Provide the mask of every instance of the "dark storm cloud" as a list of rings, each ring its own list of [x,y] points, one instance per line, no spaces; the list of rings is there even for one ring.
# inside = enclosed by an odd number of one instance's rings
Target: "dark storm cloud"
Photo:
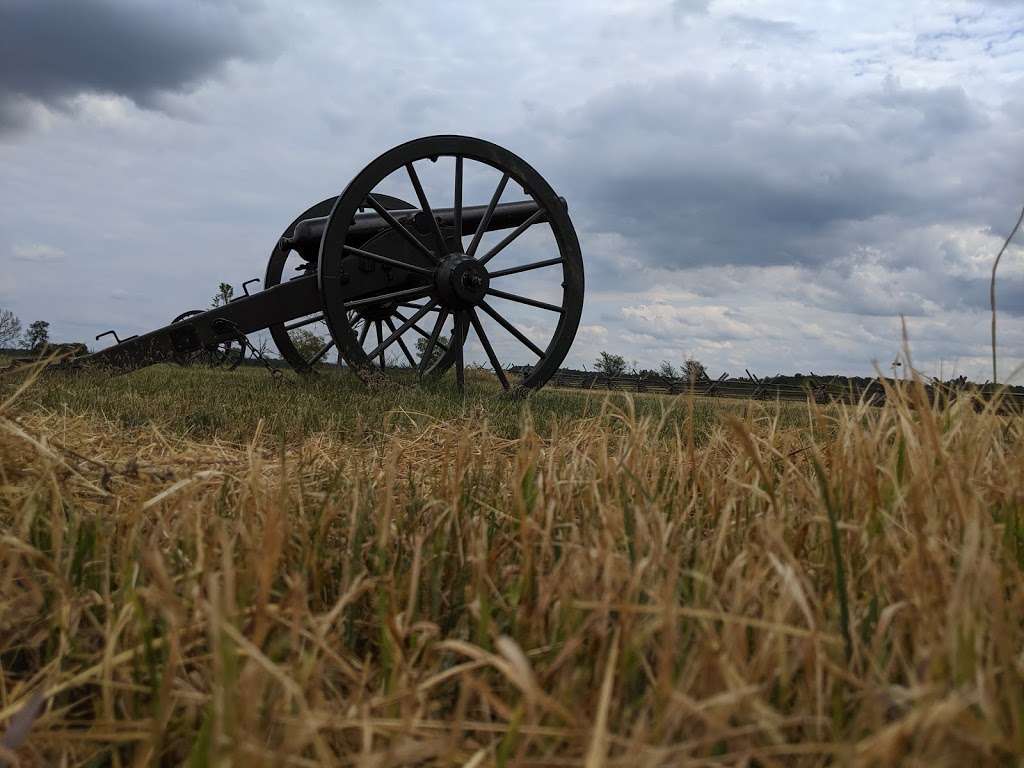
[[[1,0],[0,5],[0,131],[22,128],[31,123],[28,111],[33,102],[59,108],[79,93],[121,94],[141,106],[153,106],[160,94],[181,90],[200,83],[233,58],[254,56],[256,52],[252,33],[245,24],[252,12],[239,4],[215,3],[144,2],[139,0]]]
[[[922,225],[932,222],[957,222],[991,202],[991,195],[978,195],[971,166],[978,158],[962,159],[965,142],[985,142],[988,122],[959,88],[910,89],[890,80],[870,92],[842,98],[823,88],[768,89],[746,75],[717,79],[689,77],[614,89],[592,100],[571,115],[564,128],[572,140],[564,145],[565,163],[586,168],[586,184],[572,191],[590,216],[589,227],[618,234],[637,245],[644,262],[658,267],[683,268],[712,264],[824,266],[845,257],[862,243],[846,234],[851,225],[884,220]]]
[[[990,278],[954,278],[949,281],[949,288],[959,299],[960,306],[966,309],[990,310]],[[1024,315],[1024,278],[1017,276],[1003,276],[997,278],[996,296],[998,312],[1018,316]]]

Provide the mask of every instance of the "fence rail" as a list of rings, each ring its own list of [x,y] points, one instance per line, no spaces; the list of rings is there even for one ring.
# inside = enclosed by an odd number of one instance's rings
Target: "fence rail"
[[[797,376],[783,376],[760,378],[749,373],[747,378],[728,378],[724,373],[718,380],[705,377],[692,382],[686,379],[656,376],[623,375],[570,371],[558,371],[548,381],[548,386],[579,389],[679,395],[691,393],[702,396],[763,400],[805,401],[810,398],[819,403],[838,402],[853,403],[863,401],[876,405],[885,404],[886,388],[880,379],[848,379],[843,377]],[[944,382],[933,380],[923,386],[930,401],[938,399],[948,402],[964,396],[972,396],[986,401],[999,393],[1003,407],[1024,410],[1024,392],[990,385],[975,385],[963,380]],[[895,379],[885,379],[890,389],[906,386],[907,382]]]

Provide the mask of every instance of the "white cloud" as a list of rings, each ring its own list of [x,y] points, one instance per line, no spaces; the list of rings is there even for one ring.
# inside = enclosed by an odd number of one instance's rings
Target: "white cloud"
[[[12,248],[13,257],[20,261],[43,263],[63,260],[66,254],[63,250],[49,245],[38,243],[31,243],[29,244],[17,244]]]
[[[687,306],[662,302],[623,307],[622,315],[627,321],[628,327],[636,333],[647,334],[653,338],[676,337],[684,335],[699,340],[716,340],[749,339],[759,332],[756,328],[738,317],[739,313],[729,307],[717,305],[705,305]]]

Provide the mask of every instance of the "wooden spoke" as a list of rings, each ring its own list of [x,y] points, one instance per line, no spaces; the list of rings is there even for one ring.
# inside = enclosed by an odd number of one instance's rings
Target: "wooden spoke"
[[[405,298],[409,299],[414,298],[421,298],[427,296],[433,288],[430,286],[419,286],[412,288],[406,289],[384,294],[375,295],[361,299],[345,302],[344,307],[347,309],[351,309],[361,306],[376,304],[393,299]]]
[[[438,256],[442,255],[445,251],[444,239],[437,220],[434,215],[412,163],[406,163],[406,169],[423,213],[429,218],[432,228],[433,235],[437,245],[437,252]]]
[[[491,288],[486,292],[490,295],[500,298],[543,309],[561,314],[564,310],[558,306],[510,293]]]
[[[546,354],[506,319],[486,303],[483,301],[478,305],[507,331],[537,355],[538,357],[543,358]]]
[[[381,339],[381,321],[377,321],[378,331],[378,346],[367,355],[371,359],[379,354],[383,361],[383,351],[404,333],[417,321],[427,313],[427,309],[423,308],[406,321],[386,339]]]
[[[342,251],[390,266],[427,276],[432,276],[434,271],[417,265],[404,262],[365,250],[345,245]]]
[[[441,346],[439,339],[441,331],[449,313],[445,310],[442,310],[437,319],[430,335],[422,356],[419,367],[421,375],[426,372],[432,371],[436,364],[428,365],[430,363],[435,345]]]
[[[381,369],[385,369],[385,357],[383,352],[382,333],[382,324],[380,320],[376,320],[375,323],[376,331],[376,335],[378,342],[378,346],[374,353],[369,354],[368,357],[372,360],[376,355],[376,350],[380,351],[379,360]]]
[[[402,339],[400,334],[396,340],[404,354],[409,362],[411,368],[416,368],[416,363],[408,348]],[[390,318],[386,318],[385,322],[392,333],[396,333],[396,329],[394,324]]]
[[[373,194],[367,194],[367,201],[377,214],[387,222],[389,226],[393,229],[430,260],[436,263],[439,258],[432,252],[388,211],[384,206],[379,203]]]
[[[509,179],[508,173],[504,173],[490,201],[483,217],[479,223],[476,231],[469,247],[466,252],[470,256],[474,255],[484,232],[486,232],[492,217],[495,209]]]
[[[542,218],[545,213],[543,209],[539,209],[527,219],[483,256],[479,260],[481,264],[485,264],[501,251],[505,248],[527,229]]]
[[[304,319],[288,325],[283,326],[285,330],[289,331],[324,320],[324,316],[322,313],[312,317]]]
[[[455,184],[453,213],[454,221],[455,235],[461,251],[462,224],[463,216],[463,157],[460,155],[455,155]]]
[[[469,312],[470,319],[477,335],[500,382],[505,390],[509,390],[510,386],[504,371],[501,366],[475,311],[472,308]]]
[[[465,333],[464,329],[466,324],[465,317],[463,312],[458,312],[455,316],[455,343],[457,344],[456,351],[456,377],[457,387],[463,394],[465,390],[465,375],[464,352]]]
[[[493,278],[511,275],[546,267],[564,263],[562,258],[555,258],[531,263],[496,271],[489,273],[489,278]]]
[[[414,323],[410,328],[421,336],[429,340],[430,336],[427,332],[423,331],[419,326]],[[400,320],[405,321],[407,318],[396,310],[394,313]],[[442,342],[438,341],[437,345],[447,352],[448,346]],[[440,308],[435,307],[430,310],[432,312],[444,312]]]
[[[325,345],[318,352],[307,364],[310,368],[319,362],[334,345],[334,341],[333,339]]]

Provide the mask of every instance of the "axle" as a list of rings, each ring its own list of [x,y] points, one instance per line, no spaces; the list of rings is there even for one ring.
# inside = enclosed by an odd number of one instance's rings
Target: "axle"
[[[321,238],[331,216],[326,216],[302,220],[296,225],[291,238],[282,238],[280,244],[282,248],[296,250],[306,261],[316,261]],[[497,205],[488,224],[488,231],[515,228],[522,224],[540,209],[533,200]],[[358,213],[348,232],[350,239],[348,244],[358,247],[371,237],[390,227],[376,212]],[[421,235],[429,232],[429,220],[420,209],[410,209],[405,211],[397,210],[391,212],[400,223],[413,228]],[[462,236],[474,235],[489,206],[484,205],[463,207],[462,226]],[[442,228],[453,228],[455,221],[454,208],[433,209],[434,215]]]

